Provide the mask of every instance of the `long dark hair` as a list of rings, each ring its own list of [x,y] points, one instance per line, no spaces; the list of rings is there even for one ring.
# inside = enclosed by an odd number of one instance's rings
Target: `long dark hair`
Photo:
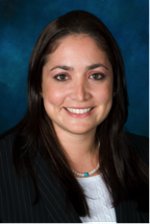
[[[106,119],[97,127],[96,135],[99,136],[101,144],[100,150],[101,168],[102,175],[107,187],[112,194],[113,205],[116,205],[119,201],[128,197],[136,189],[140,189],[139,184],[146,187],[148,174],[146,165],[134,152],[131,148],[124,131],[124,125],[127,119],[128,113],[128,100],[123,61],[119,48],[111,33],[99,19],[90,13],[83,11],[72,11],[58,18],[52,22],[43,30],[36,43],[32,53],[29,65],[28,82],[28,104],[27,111],[24,117],[17,126],[18,134],[14,144],[13,155],[15,169],[18,174],[23,174],[27,171],[32,178],[36,194],[35,203],[37,203],[39,198],[39,192],[33,168],[32,163],[38,152],[42,155],[43,159],[47,160],[49,166],[53,171],[55,175],[59,180],[66,194],[67,200],[71,202],[80,217],[89,214],[88,208],[83,191],[73,174],[67,160],[60,143],[57,137],[51,120],[48,116],[44,108],[41,96],[42,71],[43,67],[47,61],[47,57],[57,48],[60,39],[73,34],[86,34],[95,40],[99,47],[106,52],[113,68],[113,78],[114,76],[113,87],[114,95],[113,100],[113,104],[110,112]]]

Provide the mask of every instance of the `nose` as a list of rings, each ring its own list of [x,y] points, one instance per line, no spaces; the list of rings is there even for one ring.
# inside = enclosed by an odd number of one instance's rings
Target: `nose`
[[[81,102],[89,100],[91,96],[90,89],[86,82],[84,80],[80,81],[82,80],[78,81],[78,82],[76,81],[72,87],[70,97],[73,100],[77,100],[75,101]]]

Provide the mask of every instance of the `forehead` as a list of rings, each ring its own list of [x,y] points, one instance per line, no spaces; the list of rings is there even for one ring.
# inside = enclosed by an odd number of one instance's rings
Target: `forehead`
[[[59,39],[54,43],[55,47],[52,53],[57,50],[60,46],[62,47],[68,45],[68,46],[73,48],[75,43],[77,45],[78,45],[82,42],[88,43],[88,44],[92,45],[98,49],[104,50],[103,49],[99,42],[95,40],[96,38],[95,39],[87,34],[71,34]]]
[[[68,43],[72,44],[73,41],[75,44],[75,42],[78,43],[81,41],[90,42],[94,44],[92,45],[96,45],[98,48],[102,49],[98,43],[98,41],[97,41],[92,37],[87,34],[71,34],[66,36],[62,38],[61,38],[56,41],[57,45],[57,46],[56,50],[60,45],[67,44],[65,43],[70,44]]]
[[[85,34],[79,34],[77,35],[70,35],[60,39],[56,41],[54,49],[48,56],[48,60],[51,60],[51,62],[54,60],[70,60],[70,56],[71,58],[75,57],[79,57],[83,59],[87,58],[87,59],[91,60],[93,58],[94,61],[97,57],[97,60],[101,58],[101,59],[108,60],[107,54],[100,46],[100,44],[91,37]]]

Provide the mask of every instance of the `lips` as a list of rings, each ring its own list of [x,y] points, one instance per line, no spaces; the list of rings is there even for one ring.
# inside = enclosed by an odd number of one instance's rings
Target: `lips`
[[[86,106],[82,107],[79,107],[77,106],[75,107],[66,107],[64,108],[77,109],[83,109],[94,108],[92,106],[86,107],[88,106],[84,107]]]
[[[87,113],[92,110],[92,108],[84,109],[78,109],[66,108],[66,110],[67,110],[71,113],[80,114]]]
[[[67,113],[68,115],[74,118],[84,118],[90,116],[93,112],[95,108],[96,107],[84,107],[80,108],[82,107],[79,108],[75,107],[77,108],[64,107],[64,109]],[[68,111],[71,109],[72,112]],[[88,109],[88,113],[87,111]]]
[[[77,108],[79,109],[67,108],[64,107],[65,110],[72,114],[84,114],[88,113],[93,110],[94,107],[89,108],[85,109],[81,109]]]

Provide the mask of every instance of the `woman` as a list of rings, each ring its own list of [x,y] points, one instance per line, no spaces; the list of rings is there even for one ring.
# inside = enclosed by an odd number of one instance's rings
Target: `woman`
[[[1,183],[0,218],[2,222],[52,222],[56,223],[87,222],[148,222],[148,150],[148,143],[147,138],[134,135],[125,132],[123,127],[127,119],[128,112],[127,108],[128,104],[126,85],[122,57],[119,49],[113,37],[104,24],[92,14],[82,11],[72,11],[51,22],[42,32],[36,43],[30,60],[28,80],[28,108],[25,116],[14,129],[2,135],[0,142],[1,163],[0,173]]]

